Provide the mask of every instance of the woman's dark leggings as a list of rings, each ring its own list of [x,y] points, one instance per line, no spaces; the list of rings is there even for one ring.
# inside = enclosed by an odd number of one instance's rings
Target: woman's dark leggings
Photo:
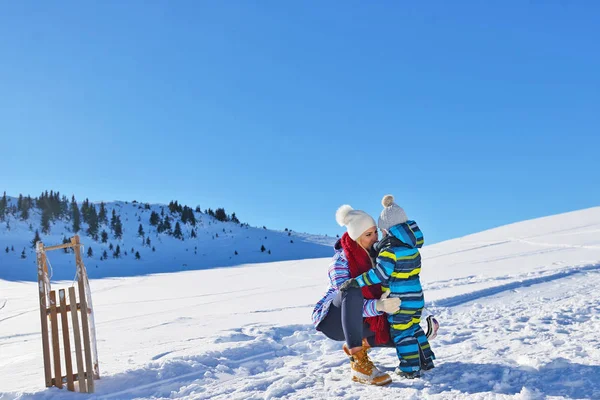
[[[364,320],[362,315],[364,298],[360,288],[351,288],[343,292],[338,292],[330,306],[327,315],[319,324],[316,329],[322,332],[329,338],[336,341],[345,341],[349,348],[359,347],[362,346],[362,339],[366,337],[371,347],[396,347],[391,341],[385,345],[375,344],[375,334]]]

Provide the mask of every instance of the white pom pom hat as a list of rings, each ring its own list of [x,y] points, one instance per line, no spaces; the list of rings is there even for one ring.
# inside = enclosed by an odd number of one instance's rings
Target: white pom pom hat
[[[389,231],[390,228],[396,225],[407,222],[408,219],[406,215],[404,210],[394,202],[394,197],[391,195],[385,195],[382,200],[382,204],[384,208],[381,213],[378,221],[378,225],[379,229]]]
[[[341,226],[346,226],[350,238],[356,241],[360,235],[370,228],[375,227],[376,225],[375,220],[370,215],[363,211],[354,209],[349,205],[343,205],[336,211],[336,221]]]

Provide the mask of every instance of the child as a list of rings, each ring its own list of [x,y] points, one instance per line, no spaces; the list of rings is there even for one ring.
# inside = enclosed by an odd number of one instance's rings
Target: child
[[[350,287],[360,287],[381,284],[384,291],[389,291],[389,298],[401,298],[401,304],[399,310],[393,314],[388,314],[388,321],[390,325],[390,335],[395,343],[400,365],[395,371],[398,375],[408,378],[420,377],[420,370],[428,370],[434,368],[433,360],[435,356],[431,349],[427,338],[420,325],[421,316],[424,305],[424,298],[419,277],[421,266],[420,248],[424,244],[423,235],[415,221],[408,220],[403,209],[394,203],[394,196],[387,195],[381,200],[384,207],[379,218],[378,225],[385,237],[373,248],[378,252],[376,266],[368,271],[344,283],[340,289],[344,290]]]

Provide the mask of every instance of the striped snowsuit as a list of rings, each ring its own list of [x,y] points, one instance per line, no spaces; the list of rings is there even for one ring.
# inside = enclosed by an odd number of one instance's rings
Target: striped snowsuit
[[[382,283],[382,290],[390,290],[390,298],[396,297],[401,299],[401,307],[396,313],[387,315],[390,326],[390,335],[396,345],[397,354],[400,361],[400,370],[404,372],[420,371],[422,362],[431,362],[435,357],[424,332],[419,324],[424,304],[424,298],[419,277],[421,266],[421,257],[418,249],[424,244],[423,235],[415,221],[409,221],[390,227],[389,234],[399,240],[388,238],[387,243],[379,252],[375,267],[356,278],[360,286]],[[386,237],[381,241],[386,244]]]

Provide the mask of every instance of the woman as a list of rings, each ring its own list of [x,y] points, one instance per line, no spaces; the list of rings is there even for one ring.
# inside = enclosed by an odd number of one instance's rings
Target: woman
[[[352,380],[361,383],[377,385],[385,385],[391,382],[391,377],[378,369],[368,357],[367,352],[368,347],[395,347],[389,336],[389,327],[384,313],[393,313],[399,309],[400,299],[396,298],[389,299],[382,295],[381,286],[377,285],[360,288],[351,288],[343,292],[338,289],[342,283],[367,271],[373,267],[373,261],[368,252],[378,238],[376,224],[373,218],[363,211],[355,210],[348,205],[343,205],[336,211],[336,221],[348,230],[334,246],[335,252],[329,271],[330,285],[325,295],[315,306],[312,317],[315,328],[331,339],[345,342],[343,349],[350,359],[351,365]]]

